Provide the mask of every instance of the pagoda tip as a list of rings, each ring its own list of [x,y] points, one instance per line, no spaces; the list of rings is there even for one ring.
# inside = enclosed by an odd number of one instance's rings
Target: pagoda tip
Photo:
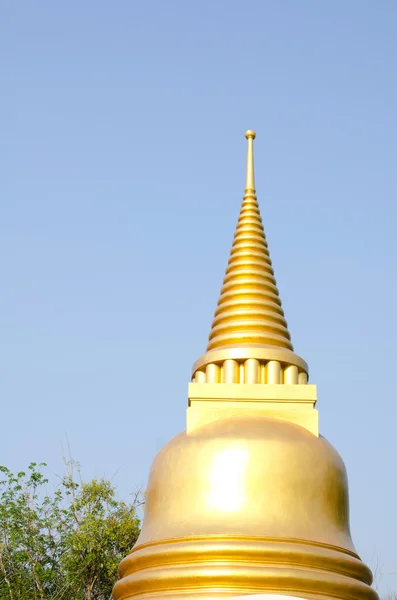
[[[252,130],[247,130],[245,134],[246,139],[255,139],[256,137],[256,133]]]
[[[246,192],[250,190],[255,193],[254,168],[253,144],[253,140],[256,138],[256,133],[252,130],[248,130],[245,134],[246,139],[247,137],[248,143],[247,161],[246,168],[246,187],[245,185]]]
[[[255,191],[254,172],[254,144],[255,132],[249,129],[244,136],[248,139],[246,181],[245,192],[228,265],[210,334],[207,352],[228,347],[239,348],[247,346],[281,348],[293,352],[290,335],[281,304],[267,245]]]

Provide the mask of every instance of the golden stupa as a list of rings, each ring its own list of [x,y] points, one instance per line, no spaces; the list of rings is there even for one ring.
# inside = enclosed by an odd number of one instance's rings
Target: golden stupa
[[[248,147],[246,187],[229,261],[211,331],[207,351],[194,365],[189,391],[186,430],[175,437],[158,453],[151,468],[143,527],[136,545],[119,566],[119,580],[112,591],[114,600],[165,598],[209,600],[255,594],[279,594],[308,599],[375,600],[379,597],[371,587],[372,575],[356,553],[350,536],[347,475],[343,461],[328,441],[319,435],[315,385],[308,384],[308,365],[294,352],[278,292],[257,202],[254,179],[253,149],[254,131],[247,131]]]

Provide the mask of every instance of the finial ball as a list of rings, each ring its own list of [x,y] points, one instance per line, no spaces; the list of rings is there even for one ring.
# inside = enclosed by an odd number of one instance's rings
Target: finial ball
[[[245,134],[245,137],[248,139],[253,138],[251,139],[255,139],[256,135],[256,133],[252,130],[247,130]]]

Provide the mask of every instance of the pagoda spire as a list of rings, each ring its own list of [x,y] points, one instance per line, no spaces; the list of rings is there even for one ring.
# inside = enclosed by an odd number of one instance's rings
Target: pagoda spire
[[[247,159],[246,174],[246,179],[245,194],[249,191],[253,192],[255,195],[255,189],[254,166],[254,156],[253,141],[256,137],[256,132],[249,130],[244,134],[248,141]]]
[[[277,347],[292,351],[291,338],[284,315],[275,279],[256,195],[254,175],[254,158],[253,141],[256,136],[254,131],[248,130],[245,135],[248,141],[245,191],[228,264],[209,339],[207,351],[219,348],[253,345]]]

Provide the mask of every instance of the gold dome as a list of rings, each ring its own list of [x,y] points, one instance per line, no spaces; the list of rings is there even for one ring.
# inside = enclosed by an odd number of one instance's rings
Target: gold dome
[[[350,551],[354,551],[349,532],[347,478],[344,464],[335,449],[322,437],[318,438],[305,429],[287,421],[265,417],[235,417],[214,422],[200,428],[188,435],[184,432],[176,436],[159,452],[152,465],[147,492],[146,510],[149,517],[144,523],[138,545],[168,538],[219,534],[294,538],[342,547]]]
[[[358,599],[375,599],[377,594],[370,588],[371,574],[356,554],[350,537],[347,480],[344,464],[335,449],[322,437],[317,437],[299,425],[278,419],[263,417],[237,417],[210,423],[189,434],[183,432],[171,440],[155,458],[150,474],[144,523],[141,534],[133,551],[120,565],[120,580],[113,591],[116,600],[142,594],[151,598],[165,594],[171,598],[180,598],[189,592],[189,597],[213,598],[215,592],[228,596],[264,592],[290,593],[316,599],[327,597]]]

